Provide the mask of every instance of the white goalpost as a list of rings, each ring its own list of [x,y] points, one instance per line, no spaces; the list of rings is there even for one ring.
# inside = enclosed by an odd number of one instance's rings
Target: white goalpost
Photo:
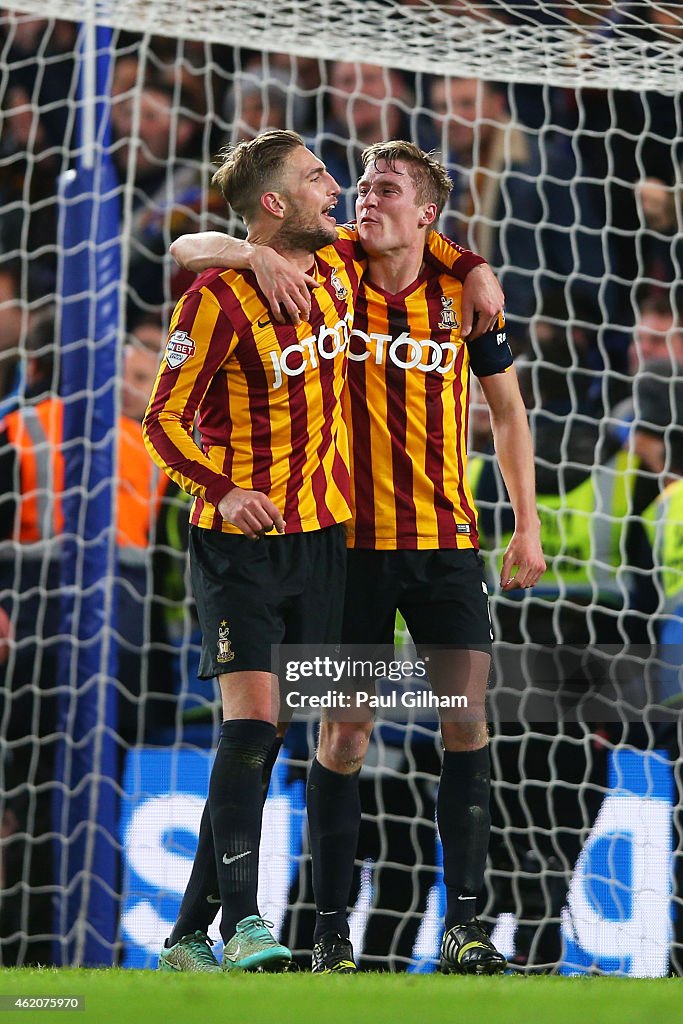
[[[683,475],[683,317],[681,228],[683,11],[676,3],[524,0],[327,0],[110,3],[62,0],[58,20],[43,0],[17,0],[0,13],[0,921],[0,964],[70,963],[154,966],[189,874],[219,722],[214,687],[197,679],[199,635],[185,563],[188,502],[151,469],[136,425],[173,306],[191,279],[171,262],[167,247],[181,232],[243,229],[208,183],[217,149],[273,126],[297,130],[343,186],[341,216],[351,218],[362,149],[381,138],[402,137],[439,152],[455,184],[440,228],[489,260],[505,289],[512,342],[536,447],[538,504],[549,571],[535,590],[516,601],[495,586],[512,526],[483,399],[474,394],[470,418],[470,471],[489,576],[496,644],[491,693],[493,833],[481,916],[518,969],[656,976],[683,970],[680,727],[683,582],[677,478]],[[444,898],[434,811],[440,747],[435,729],[416,714],[409,721],[378,724],[362,779],[363,816],[352,917],[353,943],[364,967],[431,972],[436,965]],[[275,771],[264,823],[260,905],[303,964],[310,955],[313,913],[303,782],[316,737],[310,722],[293,726]],[[658,464],[646,439],[662,445]]]

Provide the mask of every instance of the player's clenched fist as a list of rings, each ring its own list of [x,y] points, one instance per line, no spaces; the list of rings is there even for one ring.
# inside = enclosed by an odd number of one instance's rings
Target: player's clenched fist
[[[235,488],[222,498],[218,505],[218,510],[222,517],[242,531],[249,539],[258,539],[274,528],[280,533],[284,533],[285,527],[285,522],[277,506],[262,492]]]

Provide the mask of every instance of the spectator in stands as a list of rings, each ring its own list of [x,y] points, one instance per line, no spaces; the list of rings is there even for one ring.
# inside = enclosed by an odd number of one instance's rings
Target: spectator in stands
[[[204,118],[201,111],[196,111],[191,97],[159,77],[149,77],[142,83],[140,96],[124,92],[112,103],[113,151],[122,184],[128,184],[133,189],[133,219],[128,240],[130,247],[130,285],[128,315],[133,321],[143,312],[159,313],[168,297],[164,288],[164,255],[174,233],[174,223],[187,231],[187,218],[193,219],[196,228],[206,186],[201,182],[198,143]],[[138,138],[133,134],[139,109]],[[133,180],[128,182],[131,155]]]
[[[119,703],[119,734],[126,743],[141,742],[158,728],[172,720],[172,709],[166,697],[173,683],[167,673],[161,674],[158,667],[164,663],[163,652],[158,646],[165,640],[152,629],[153,603],[156,596],[150,586],[156,528],[162,497],[166,489],[166,478],[151,465],[145,449],[140,428],[158,369],[163,331],[158,327],[156,350],[147,343],[137,341],[135,329],[131,340],[124,346],[118,445],[119,478],[117,496],[118,569],[115,592],[117,610]]]
[[[638,303],[637,320],[627,352],[627,370],[632,378],[617,393],[620,400],[615,405],[612,413],[610,426],[612,431],[624,445],[628,444],[630,425],[635,418],[633,388],[633,382],[637,376],[650,368],[651,364],[657,363],[657,375],[669,377],[679,372],[683,362],[683,308],[679,304],[675,291],[657,288],[642,291]],[[652,492],[645,502],[638,501],[638,511],[656,497]]]
[[[650,589],[651,579],[641,573],[639,581],[642,594],[649,595],[649,607],[643,608],[649,616],[650,633],[659,643],[664,662],[671,664],[671,654],[675,654],[680,668],[683,639],[683,561],[680,550],[683,488],[683,365],[679,367],[676,375],[671,378],[669,365],[655,362],[636,380],[635,395],[636,419],[633,425],[633,445],[643,472],[649,474],[659,492],[651,504],[642,513],[645,524],[648,554],[642,563],[646,573],[656,573],[654,592]],[[662,699],[681,698],[681,687],[678,669],[673,673],[669,667],[660,674]]]
[[[125,98],[135,98],[135,91],[149,79],[162,82],[191,103],[190,110],[196,115],[205,116],[210,100],[216,110],[216,99],[219,94],[216,77],[215,55],[212,61],[204,52],[196,65],[188,60],[188,49],[192,52],[193,61],[198,59],[196,52],[192,51],[190,41],[181,42],[182,55],[178,53],[178,42],[156,37],[151,42],[145,58],[140,58],[131,46],[127,46],[121,41],[120,47],[122,55],[116,60],[112,81],[111,96],[118,102]],[[206,121],[201,131],[204,137],[214,127]],[[222,71],[231,65],[220,65]]]
[[[179,109],[175,109],[178,98],[174,96],[174,86],[159,77],[149,75],[142,81],[140,94],[137,98],[128,91],[113,97],[112,120],[115,143],[114,148],[116,162],[123,176],[127,175],[131,143],[133,147],[133,157],[135,189],[134,204],[138,204],[155,193],[159,184],[165,180],[169,159],[174,160],[191,150],[198,129],[198,119],[192,116],[192,105],[180,94]],[[136,104],[139,105],[139,138],[134,135],[134,123],[136,119]]]
[[[645,293],[639,304],[637,321],[628,355],[628,364],[630,372],[635,376],[638,372],[654,361],[668,362],[671,367],[683,366],[683,307],[672,308],[672,299],[676,302],[675,298],[668,290],[656,289]]]
[[[42,462],[51,459],[51,452],[58,447],[61,434],[60,400],[56,397],[57,383],[54,367],[54,309],[48,308],[35,317],[25,341],[26,360],[24,397],[26,404],[8,414],[3,422],[0,438],[0,474],[3,482],[0,488],[0,537],[14,536],[15,540],[29,544],[49,539],[54,533],[54,494],[62,489],[62,476],[52,471],[52,466]],[[22,466],[24,453],[28,461]]]
[[[59,570],[59,539],[64,527],[61,500],[64,482],[64,453],[61,447],[63,400],[58,396],[54,356],[54,313],[50,308],[37,317],[27,339],[26,395],[28,400],[5,418],[0,441],[0,537],[7,540],[0,560],[18,643],[16,657],[9,665],[8,692],[17,687],[20,695],[10,697],[10,712],[18,735],[52,733],[54,722],[53,704],[58,636]],[[140,426],[157,369],[161,331],[159,326],[156,352],[142,344],[125,346],[122,382],[122,408],[117,443],[118,457],[117,530],[120,576],[119,634],[121,643],[120,674],[121,690],[128,689],[136,701],[140,693],[140,666],[126,670],[128,657],[139,659],[146,640],[144,620],[148,572],[145,568],[158,504],[165,484],[150,465],[142,442]],[[140,591],[134,615],[126,616],[124,607],[135,591]],[[140,726],[137,705],[132,710],[135,721],[126,736],[138,735]],[[29,685],[47,689],[47,694],[36,701]]]
[[[445,163],[454,182],[451,204],[442,217],[442,228],[449,237],[480,252],[496,270],[506,295],[506,311],[513,321],[530,316],[535,309],[534,272],[544,265],[537,238],[538,226],[545,217],[537,184],[541,176],[541,157],[536,136],[513,122],[508,111],[504,90],[494,83],[472,78],[434,78],[431,89],[431,103],[441,149],[447,156]]]
[[[431,90],[431,106],[435,114],[440,147],[448,156],[448,167],[455,184],[453,206],[442,223],[447,234],[480,250],[498,271],[507,297],[506,309],[514,328],[516,320],[522,324],[537,310],[537,296],[565,281],[568,301],[584,309],[587,323],[603,324],[605,319],[601,294],[606,279],[611,297],[611,267],[622,266],[615,235],[603,231],[606,221],[604,180],[609,180],[609,168],[599,163],[598,156],[604,157],[604,142],[593,144],[593,133],[582,133],[571,119],[572,111],[560,118],[558,132],[531,130],[509,113],[506,88],[498,83],[459,78],[435,78]],[[622,333],[612,337],[607,331],[603,345],[615,369],[624,369],[618,360],[626,343]],[[619,322],[611,304],[609,321]],[[622,198],[616,220],[626,208]],[[527,117],[529,124],[539,124],[538,117]],[[564,129],[564,120],[572,124],[572,132]]]
[[[469,0],[399,0],[401,6],[416,8],[417,17],[433,15],[435,7],[439,9],[439,13],[442,17],[452,17],[457,19],[458,27],[463,34],[481,28],[482,24],[486,26],[498,23],[514,23],[515,19],[514,13],[518,0],[488,0],[484,3],[473,3]],[[525,5],[525,21],[534,16],[543,20],[543,10],[532,8]]]
[[[320,136],[314,140],[313,147],[344,191],[337,209],[337,218],[340,222],[353,219],[356,194],[356,184],[362,172],[361,153],[368,145],[388,139],[402,139],[410,141],[412,137],[409,117],[412,101],[410,91],[399,71],[370,64],[339,61],[333,64],[330,71],[329,113]]]
[[[631,517],[624,545],[625,562],[636,568],[627,633],[633,642],[645,644],[652,640],[648,622],[657,606],[657,596],[652,586],[651,563],[648,556],[640,516],[657,498],[660,490],[662,466],[652,466],[661,446],[656,436],[648,427],[644,413],[652,409],[652,402],[647,400],[645,410],[640,408],[641,396],[651,389],[675,393],[683,373],[683,311],[678,307],[675,292],[656,289],[644,293],[639,302],[638,319],[627,355],[631,378],[626,396],[613,409],[608,421],[609,435],[621,444],[624,451],[634,452],[637,471],[631,498]],[[668,402],[661,409],[671,412]],[[661,424],[657,417],[653,422]]]
[[[154,665],[150,667],[150,678],[158,678],[163,671],[175,696],[172,706],[178,727],[185,711],[193,707],[203,706],[206,715],[196,721],[214,723],[214,713],[217,721],[220,708],[220,695],[214,680],[200,680],[198,676],[201,645],[201,632],[189,577],[187,546],[191,497],[170,480],[161,502],[156,528],[153,563],[154,593],[151,622],[151,630]],[[205,734],[202,745],[213,746],[213,736]],[[165,714],[166,724],[170,724],[170,714]]]
[[[167,339],[167,333],[159,318],[152,315],[144,315],[135,321],[130,332],[127,337],[127,343],[137,348],[142,348],[154,353],[158,361]]]
[[[139,57],[135,54],[127,54],[118,58],[114,65],[111,89],[111,95],[114,105],[118,104],[125,98],[133,94],[140,80],[144,80],[144,74],[141,79],[141,67]]]
[[[73,94],[74,55],[77,47],[77,27],[73,22],[32,18],[4,9],[3,20],[7,22],[7,37],[3,54],[3,63],[9,74],[9,89],[19,88],[27,95],[31,108],[40,115],[40,130],[45,136],[44,140],[49,146],[63,147],[69,139],[69,106],[67,101]],[[36,75],[36,54],[40,54],[40,73]]]
[[[281,80],[285,83],[288,89],[292,115],[291,124],[285,125],[305,136],[316,135],[318,120],[318,106],[322,82],[323,60],[313,57],[294,56],[285,53],[264,54],[259,58],[278,74],[283,76]]]
[[[587,254],[590,262],[584,264],[594,279],[589,282],[600,323],[612,324],[612,338],[606,332],[605,341],[613,345],[612,366],[623,373],[623,364],[618,364],[618,333],[627,342],[626,334],[634,324],[630,294],[632,283],[645,277],[671,281],[672,277],[658,258],[652,266],[650,248],[661,258],[665,240],[652,248],[650,239],[643,237],[636,183],[654,178],[671,188],[680,177],[677,167],[681,162],[680,127],[683,110],[680,93],[650,89],[624,89],[566,88],[554,90],[554,118],[562,129],[557,138],[564,158],[564,178],[572,181],[583,231],[576,238],[575,252],[581,262],[570,271],[582,270]],[[644,66],[662,59],[662,44],[671,44],[681,32],[680,5],[646,4],[614,4],[602,24],[607,35],[617,23],[620,39],[630,35],[632,44],[638,48]],[[590,264],[595,265],[601,249],[603,268],[596,278]]]
[[[54,291],[56,276],[57,177],[68,165],[71,124],[69,100],[74,90],[74,53],[77,27],[69,22],[25,17],[8,10],[3,13],[7,37],[2,41],[3,55],[2,129],[0,143],[0,207],[6,207],[0,222],[0,302],[5,298],[2,292],[12,295],[12,287],[24,276],[23,300],[35,300]],[[9,347],[2,336],[16,330],[5,321],[0,328],[0,347],[3,352]],[[12,298],[19,300],[19,289],[15,286]]]
[[[0,944],[4,964],[49,962],[53,904],[46,888],[52,876],[52,851],[48,837],[52,829],[50,784],[53,780],[54,741],[59,623],[59,553],[54,541],[55,492],[62,487],[62,477],[56,469],[52,454],[60,436],[61,412],[54,391],[52,360],[54,323],[51,310],[35,318],[26,340],[26,387],[29,403],[5,417],[0,434],[0,603],[11,618],[16,642],[1,670],[0,711],[3,740],[4,808],[16,825],[5,844],[4,865],[8,891],[0,902]]]
[[[285,53],[265,53],[252,56],[245,64],[242,71],[236,71],[226,92],[223,107],[225,120],[230,127],[237,118],[242,134],[231,134],[228,139],[235,142],[243,138],[252,138],[261,130],[268,128],[290,128],[305,136],[315,135],[318,127],[318,110],[321,94],[323,61],[317,58],[296,56]]]
[[[160,348],[154,349],[149,343],[137,341],[137,328],[131,336],[132,340],[124,346],[124,366],[121,389],[121,413],[129,419],[141,422],[144,414],[158,366]],[[151,327],[147,328],[151,335]]]
[[[681,442],[683,435],[683,360],[679,363],[672,377],[670,362],[652,360],[636,381],[634,401],[636,417],[633,427],[635,451],[643,467],[649,472],[658,476],[663,487],[667,486],[672,477],[681,475],[676,467],[680,466]]]
[[[30,94],[23,86],[17,85],[9,89],[4,97],[2,140],[0,146],[0,204],[7,207],[0,222],[0,258],[18,263],[24,251],[40,253],[27,262],[27,298],[34,299],[54,291],[56,279],[57,177],[63,167],[63,159],[50,141],[39,108],[32,103]]]
[[[148,72],[174,88],[177,97],[189,102],[188,109],[200,123],[200,129],[203,142],[208,152],[213,153],[220,145],[220,132],[216,117],[207,117],[208,110],[217,111],[221,109],[224,90],[223,75],[233,71],[235,51],[231,46],[213,41],[208,50],[205,41],[198,39],[180,39],[169,36],[156,36],[151,39]]]
[[[252,73],[236,74],[225,96],[223,116],[228,126],[228,135],[225,141],[233,143],[254,138],[263,130],[286,127],[287,97],[285,82],[285,73],[274,71],[267,77],[262,73]]]
[[[638,259],[641,277],[652,287],[658,283],[665,286],[683,277],[683,249],[681,245],[681,213],[677,187],[659,178],[647,177],[637,183],[636,195],[642,230],[638,238]]]
[[[568,305],[566,289],[557,286],[543,290],[541,309],[530,325],[528,356],[531,363],[528,375],[530,385],[533,389],[535,367],[545,360],[560,367],[568,367],[572,394],[562,389],[553,402],[553,411],[557,412],[564,403],[565,411],[600,419],[609,403],[611,379],[604,374],[604,358],[597,326],[593,323],[591,306],[576,295]],[[527,403],[530,409],[535,405],[535,394],[529,394]]]

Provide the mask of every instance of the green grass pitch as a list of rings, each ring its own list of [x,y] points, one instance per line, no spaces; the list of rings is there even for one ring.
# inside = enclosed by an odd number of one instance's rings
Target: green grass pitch
[[[341,1024],[506,1024],[671,1024],[683,1020],[683,979],[554,978],[509,976],[492,978],[472,978],[395,974],[367,974],[350,977],[313,976],[309,974],[220,976],[172,975],[148,971],[110,970],[0,969],[0,996],[79,996],[85,999],[84,1011],[0,1010],[0,1022],[62,1020],[66,1017],[78,1024],[106,1024],[111,1021],[138,1024]]]

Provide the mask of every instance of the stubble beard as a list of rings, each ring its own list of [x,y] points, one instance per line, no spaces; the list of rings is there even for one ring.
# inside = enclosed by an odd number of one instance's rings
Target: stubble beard
[[[331,225],[329,227],[319,222],[315,224],[308,224],[293,220],[282,225],[276,236],[275,240],[280,251],[295,252],[308,252],[313,253],[335,242],[337,238],[336,227]]]

